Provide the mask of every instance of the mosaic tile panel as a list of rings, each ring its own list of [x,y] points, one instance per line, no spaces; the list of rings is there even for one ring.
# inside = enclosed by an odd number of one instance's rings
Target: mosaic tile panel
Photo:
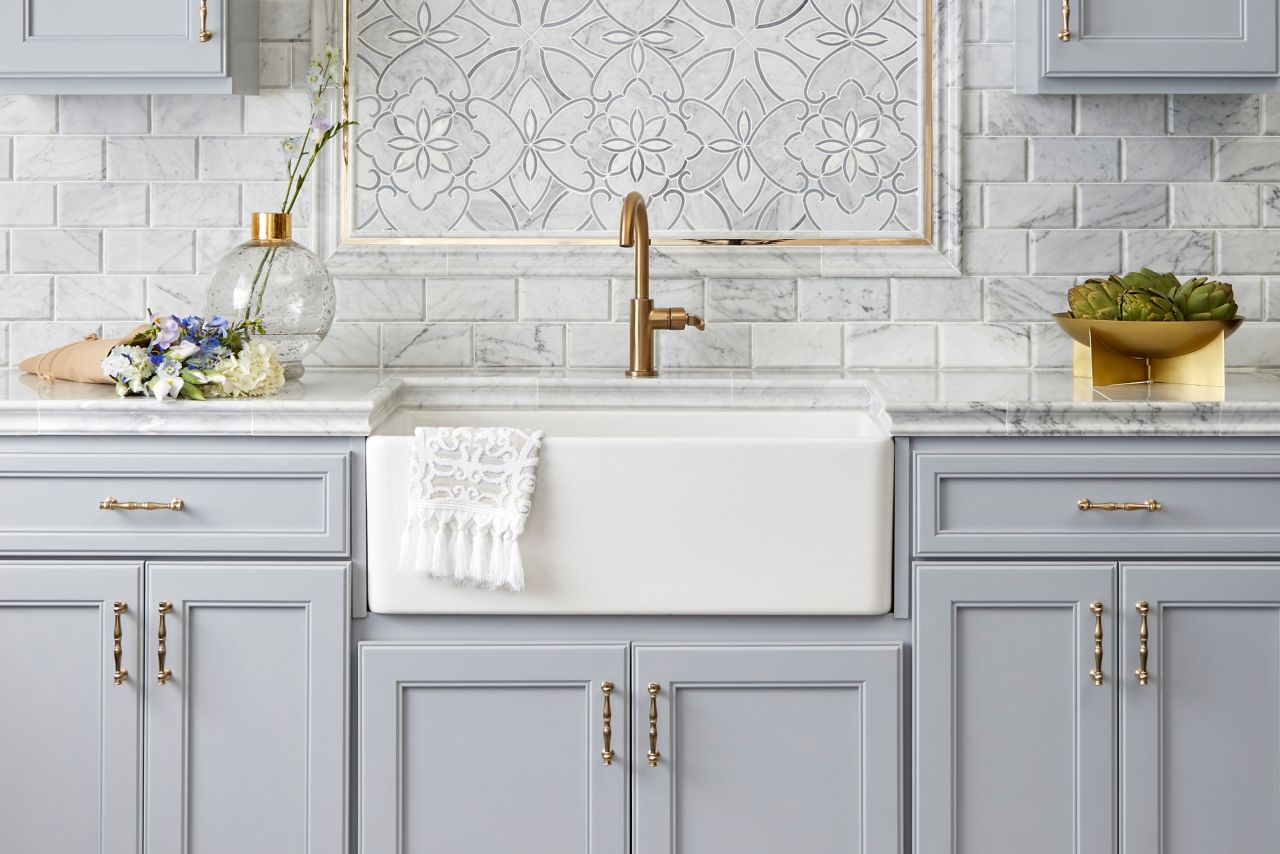
[[[354,237],[613,235],[622,195],[635,188],[650,198],[652,227],[678,237],[794,237],[908,236],[922,232],[924,111],[920,104],[922,56],[928,48],[916,4],[899,0],[354,0],[351,39],[352,110],[358,122],[351,151],[349,228]]]

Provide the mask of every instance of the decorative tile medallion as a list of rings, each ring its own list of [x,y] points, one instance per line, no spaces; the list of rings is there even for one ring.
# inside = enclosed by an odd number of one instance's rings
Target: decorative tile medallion
[[[351,109],[358,124],[350,140],[347,227],[352,237],[605,237],[614,235],[621,198],[633,188],[647,195],[653,228],[671,237],[773,239],[919,236],[928,210],[922,77],[928,33],[912,0],[351,0],[349,47]]]

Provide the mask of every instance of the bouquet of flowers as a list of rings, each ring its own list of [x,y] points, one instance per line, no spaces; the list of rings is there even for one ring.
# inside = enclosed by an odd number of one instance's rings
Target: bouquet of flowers
[[[262,322],[255,319],[234,324],[218,315],[207,319],[195,315],[184,317],[155,315],[147,326],[111,350],[101,364],[104,375],[115,381],[117,394],[153,396],[159,400],[177,397],[200,400],[210,397],[249,397],[275,394],[284,384],[283,368],[271,343],[252,340],[251,334],[262,332]]]

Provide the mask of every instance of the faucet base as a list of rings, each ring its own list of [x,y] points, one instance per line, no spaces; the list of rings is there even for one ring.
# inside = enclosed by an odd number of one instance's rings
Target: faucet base
[[[633,378],[650,378],[659,376],[657,370],[629,370],[624,374],[628,377]]]

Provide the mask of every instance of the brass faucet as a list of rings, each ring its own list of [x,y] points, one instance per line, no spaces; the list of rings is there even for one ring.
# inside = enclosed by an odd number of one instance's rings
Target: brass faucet
[[[630,304],[630,368],[625,374],[629,377],[657,377],[654,365],[654,331],[659,329],[682,330],[691,325],[700,331],[706,329],[702,317],[686,312],[684,308],[655,308],[649,293],[649,254],[650,242],[647,211],[643,196],[634,190],[625,197],[621,214],[619,246],[635,248],[635,292]]]

